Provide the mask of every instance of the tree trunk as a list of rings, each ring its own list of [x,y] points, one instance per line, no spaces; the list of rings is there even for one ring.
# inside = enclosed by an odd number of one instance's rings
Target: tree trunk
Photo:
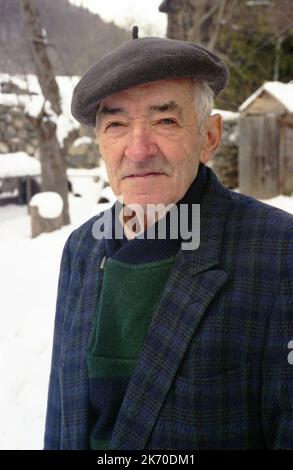
[[[66,225],[70,223],[68,204],[68,187],[66,173],[66,163],[61,151],[56,135],[56,124],[48,119],[47,121],[44,117],[39,120],[39,124],[37,127],[38,138],[40,143],[40,154],[44,156],[41,160],[42,188],[43,191],[54,191],[60,194],[63,200],[64,205],[63,208],[63,225]]]
[[[68,191],[65,158],[56,136],[56,125],[45,112],[43,108],[36,121],[40,150],[40,155],[42,179],[42,191],[54,191],[60,194],[63,200],[64,204],[62,216],[63,220],[63,226],[70,223],[68,207]],[[59,91],[54,72],[47,53],[47,42],[46,35],[41,23],[39,12],[34,0],[21,0],[25,28],[36,69],[36,72],[43,95],[45,100],[50,102],[52,110],[59,116],[62,112],[60,104],[60,100]]]
[[[30,49],[32,53],[38,79],[44,96],[51,104],[52,108],[58,116],[62,113],[58,86],[55,77],[54,71],[50,62],[47,51],[47,42],[46,33],[41,23],[39,12],[34,0],[21,0],[25,29],[28,38]]]
[[[223,19],[227,0],[221,0],[219,4],[217,19],[215,21],[214,30],[211,36],[208,45],[209,50],[214,50],[217,43],[221,25],[221,23]]]

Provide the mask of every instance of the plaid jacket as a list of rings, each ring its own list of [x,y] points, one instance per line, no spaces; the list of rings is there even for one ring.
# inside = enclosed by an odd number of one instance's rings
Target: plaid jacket
[[[289,343],[293,338],[293,216],[250,198],[230,191],[221,185],[212,171],[208,169],[210,179],[201,207],[201,243],[196,251],[179,251],[159,304],[155,312],[114,428],[111,445],[113,449],[177,449],[181,450],[214,449],[293,449],[293,362]],[[100,265],[105,254],[104,240],[96,241],[91,232],[94,217],[71,234],[65,246],[61,263],[45,435],[45,449],[86,449],[88,441],[88,382],[86,356],[89,337],[102,281],[103,271]]]

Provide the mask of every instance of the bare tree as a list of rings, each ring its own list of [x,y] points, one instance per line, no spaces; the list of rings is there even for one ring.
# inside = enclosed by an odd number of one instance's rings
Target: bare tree
[[[43,191],[54,191],[60,194],[63,200],[64,205],[63,210],[63,225],[70,223],[68,207],[68,192],[66,170],[65,156],[59,144],[56,134],[56,126],[51,117],[45,110],[45,103],[35,121],[40,147],[40,155],[42,178],[42,187]],[[39,12],[34,0],[21,0],[24,23],[30,49],[35,66],[38,79],[45,101],[49,102],[53,111],[57,116],[61,114],[60,95],[53,68],[50,62],[47,49],[48,45],[45,31],[42,26]]]
[[[171,38],[191,41],[208,45],[209,42],[209,48],[214,48],[216,44],[224,16],[227,12],[227,0],[173,0],[173,2],[164,1],[158,9],[162,12],[168,13],[168,19],[167,36]]]
[[[266,80],[276,79],[286,81],[292,78],[293,63],[291,57],[293,30],[293,17],[292,0],[164,0],[158,9],[168,15],[167,37],[199,43],[215,51],[228,65],[230,69],[230,86],[218,97],[217,106],[236,108],[256,89]]]
[[[220,0],[219,3],[218,9],[217,16],[215,20],[214,30],[212,34],[211,35],[210,40],[208,44],[208,46],[211,50],[215,49],[219,34],[221,25],[224,17],[225,8],[226,6],[227,0]]]

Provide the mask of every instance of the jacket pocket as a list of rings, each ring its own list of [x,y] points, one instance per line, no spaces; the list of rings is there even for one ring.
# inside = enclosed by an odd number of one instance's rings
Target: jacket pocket
[[[160,444],[165,439],[171,449],[241,449],[259,447],[263,437],[261,423],[260,392],[261,388],[258,383],[254,383],[250,378],[249,368],[245,365],[219,374],[201,377],[177,375],[174,379],[156,425],[151,441],[152,445]]]

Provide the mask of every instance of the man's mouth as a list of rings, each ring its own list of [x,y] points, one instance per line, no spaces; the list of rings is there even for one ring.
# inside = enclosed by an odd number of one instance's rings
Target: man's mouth
[[[165,174],[161,172],[144,172],[142,173],[134,173],[126,176],[125,178],[141,178],[153,176],[159,176]]]

